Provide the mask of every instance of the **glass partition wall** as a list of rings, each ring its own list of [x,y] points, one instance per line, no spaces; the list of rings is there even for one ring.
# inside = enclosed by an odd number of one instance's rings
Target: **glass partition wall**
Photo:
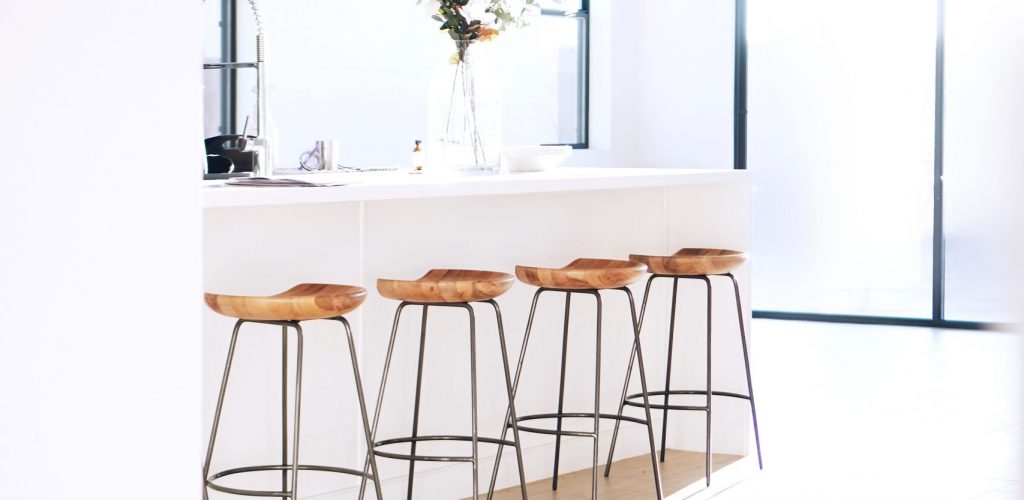
[[[754,237],[757,253],[755,307],[767,310],[881,316],[928,317],[931,311],[932,170],[933,162],[935,15],[933,0],[876,0],[858,1],[780,0],[768,2],[750,1],[748,9],[748,164],[756,187]]]
[[[737,128],[737,168],[750,168],[754,186],[754,309],[762,317],[980,328],[992,323],[1017,321],[1006,297],[1005,233],[1013,231],[999,212],[1012,195],[1000,186],[1000,174],[1021,165],[1010,165],[1011,151],[1021,151],[1020,99],[1009,83],[1022,62],[1021,6],[1004,0],[739,0],[737,23],[741,34],[737,47],[737,118],[746,117],[745,129]]]

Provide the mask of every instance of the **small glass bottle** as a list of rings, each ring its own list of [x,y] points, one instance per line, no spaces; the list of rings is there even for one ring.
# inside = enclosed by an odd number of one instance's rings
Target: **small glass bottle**
[[[426,159],[421,140],[416,140],[414,149],[412,152],[412,165],[411,163],[412,172],[417,173],[422,173],[424,170],[425,159]]]

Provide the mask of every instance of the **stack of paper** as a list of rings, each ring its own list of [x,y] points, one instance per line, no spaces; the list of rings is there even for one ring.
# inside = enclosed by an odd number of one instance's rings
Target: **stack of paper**
[[[301,179],[278,177],[273,178],[263,177],[240,177],[233,178],[225,182],[225,185],[255,187],[322,187],[343,186],[349,183],[344,182],[313,182]]]

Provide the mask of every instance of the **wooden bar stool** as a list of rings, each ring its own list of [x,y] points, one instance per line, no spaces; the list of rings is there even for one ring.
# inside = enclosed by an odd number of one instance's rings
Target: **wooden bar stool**
[[[673,280],[672,303],[669,324],[669,336],[665,383],[665,390],[628,394],[628,388],[635,352],[631,357],[624,385],[619,411],[620,416],[625,406],[642,406],[635,399],[643,396],[645,402],[649,396],[663,396],[663,403],[650,405],[653,409],[661,409],[664,413],[661,446],[661,461],[665,460],[665,451],[669,410],[694,411],[706,412],[706,446],[705,453],[706,485],[710,486],[712,467],[711,427],[712,423],[712,396],[736,398],[749,401],[752,417],[759,467],[763,468],[759,435],[742,308],[738,283],[732,271],[747,261],[748,255],[744,252],[721,249],[684,248],[670,256],[630,255],[629,260],[647,265],[652,274],[647,282],[640,317],[641,328],[647,307],[651,285],[656,278],[668,278]],[[683,279],[704,281],[707,288],[707,335],[706,388],[702,390],[671,390],[672,353],[674,341],[676,310],[679,281]],[[733,283],[748,392],[746,395],[712,389],[711,373],[712,353],[712,277],[728,277]],[[694,395],[705,396],[704,406],[669,404],[672,395]],[[618,430],[616,426],[604,476],[609,475]]]
[[[658,500],[664,497],[646,392],[646,378],[642,353],[639,342],[639,330],[634,299],[628,285],[640,278],[647,270],[645,264],[626,261],[584,258],[576,260],[562,268],[549,268],[516,266],[516,276],[523,282],[538,288],[534,295],[516,373],[513,394],[518,387],[539,297],[546,292],[565,293],[565,303],[558,406],[556,412],[516,417],[511,410],[506,414],[507,427],[514,427],[517,422],[555,419],[557,427],[553,430],[536,427],[519,426],[520,431],[556,436],[552,484],[552,489],[557,490],[561,436],[592,437],[593,444],[592,499],[597,500],[598,454],[600,419],[611,419],[641,424],[647,426],[654,481]],[[629,301],[633,331],[633,351],[639,363],[641,381],[646,419],[600,413],[601,340],[602,304],[602,290],[617,290],[625,293]],[[567,349],[571,303],[573,294],[591,295],[595,298],[597,307],[596,350],[593,412],[565,412],[564,405]],[[566,418],[585,418],[593,420],[593,432],[562,430],[562,421]],[[490,490],[492,494],[500,465],[501,453],[500,448],[492,476]]]
[[[369,456],[372,474],[354,469],[317,465],[300,465],[299,456],[303,363],[303,334],[300,321],[325,319],[340,322],[346,333],[366,443],[371,448],[372,441],[352,331],[349,323],[343,316],[359,307],[366,298],[366,290],[355,286],[314,284],[300,284],[280,294],[267,297],[237,296],[205,293],[205,302],[215,312],[237,319],[233,332],[225,366],[203,470],[204,498],[208,498],[208,488],[225,493],[248,496],[277,497],[298,500],[299,471],[317,471],[359,476],[373,481],[378,499],[382,498],[376,463],[371,454]],[[210,469],[232,363],[241,327],[245,322],[282,326],[282,368],[281,465],[260,465],[234,468],[210,474]],[[281,489],[277,491],[246,490],[219,485],[215,480],[238,474],[281,470]],[[296,331],[296,359],[293,420],[293,434],[290,464],[288,453],[288,421],[287,394],[289,327]]]
[[[379,279],[377,283],[379,293],[386,298],[401,301],[396,311],[378,396],[373,426],[373,454],[382,457],[409,461],[409,472],[407,498],[413,499],[415,465],[417,461],[462,462],[471,463],[473,471],[473,499],[478,498],[479,486],[478,466],[479,462],[478,443],[514,446],[517,454],[521,492],[524,499],[527,495],[518,428],[513,425],[513,440],[506,440],[504,432],[501,439],[478,436],[477,416],[476,318],[472,303],[489,304],[495,312],[509,407],[514,416],[512,380],[507,358],[507,350],[500,308],[494,299],[503,294],[514,284],[514,278],[506,273],[483,271],[436,269],[430,271],[420,279],[411,281]],[[470,435],[419,435],[419,420],[428,311],[430,307],[450,307],[466,309],[469,316],[469,327],[472,422]],[[422,311],[416,386],[411,436],[376,441],[376,435],[402,311],[409,305],[422,307]],[[416,451],[418,442],[454,441],[471,442],[471,456],[418,455]],[[408,454],[385,451],[386,446],[409,442],[410,450]],[[365,479],[359,495],[361,499],[365,488]]]

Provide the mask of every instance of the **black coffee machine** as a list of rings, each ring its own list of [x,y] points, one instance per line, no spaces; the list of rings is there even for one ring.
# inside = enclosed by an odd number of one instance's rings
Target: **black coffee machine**
[[[257,152],[249,149],[250,142],[257,137],[242,135],[221,135],[205,139],[206,161],[206,169],[204,173],[204,180],[221,179],[249,176],[253,175],[257,160]]]

